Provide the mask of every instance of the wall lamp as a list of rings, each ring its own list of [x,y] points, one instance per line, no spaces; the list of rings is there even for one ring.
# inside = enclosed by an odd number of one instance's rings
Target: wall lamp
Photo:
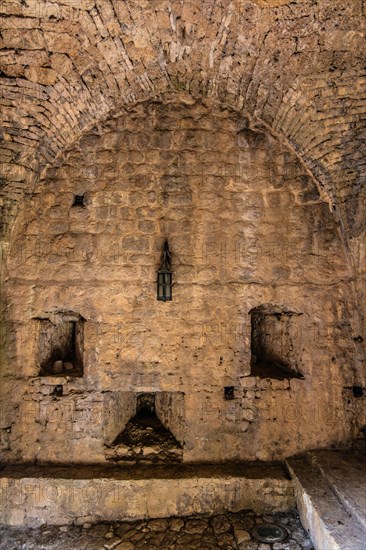
[[[164,244],[163,255],[163,259],[160,268],[157,273],[157,300],[164,301],[172,301],[172,280],[171,257],[171,253],[169,249],[169,245],[167,239]]]

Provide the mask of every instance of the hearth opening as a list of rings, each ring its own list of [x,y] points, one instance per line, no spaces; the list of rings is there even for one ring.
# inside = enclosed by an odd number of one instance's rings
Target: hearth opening
[[[295,332],[295,320],[301,313],[287,307],[270,304],[263,304],[249,311],[251,315],[251,374],[263,378],[281,379],[290,378],[304,378],[299,368],[298,363],[297,352],[295,348],[294,336]]]
[[[182,446],[176,439],[169,429],[165,427],[157,415],[155,403],[156,399],[156,394],[152,393],[144,393],[136,395],[136,413],[127,423],[123,430],[111,444],[106,446],[105,452],[107,460],[117,461],[150,462],[181,462],[183,458],[183,450]]]
[[[50,318],[44,319],[38,319],[39,325],[39,342],[38,351],[41,376],[83,376],[83,351],[84,329],[84,320],[78,314],[67,314],[63,313],[54,315]]]

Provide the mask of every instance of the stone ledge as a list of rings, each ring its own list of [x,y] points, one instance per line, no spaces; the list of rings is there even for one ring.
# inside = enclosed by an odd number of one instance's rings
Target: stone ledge
[[[0,464],[0,478],[12,478],[16,479],[25,478],[76,479],[84,479],[88,480],[98,478],[126,480],[141,479],[157,479],[208,478],[244,477],[251,479],[267,479],[290,480],[289,474],[284,463],[278,461],[270,462],[248,461],[240,462],[210,463],[190,463],[157,465],[152,468],[149,464],[143,464],[127,466],[104,465],[60,464],[37,465],[31,464]]]
[[[293,509],[295,504],[292,483],[281,464],[267,464],[240,463],[236,464],[179,465],[175,466],[114,468],[81,466],[58,467],[16,466],[5,466],[0,473],[0,497],[1,521],[3,525],[37,527],[44,524],[55,525],[78,524],[85,522],[118,521],[157,517],[182,516],[252,509],[258,513],[285,512]]]
[[[293,479],[296,499],[301,521],[305,529],[309,532],[314,545],[317,550],[366,550],[366,534],[361,525],[346,510],[319,469],[314,463],[311,453],[288,459],[287,464]]]
[[[365,455],[356,454],[349,451],[337,451],[321,450],[308,453],[312,462],[319,470],[350,515],[360,523],[365,531],[365,540],[366,538],[366,488],[365,465]]]

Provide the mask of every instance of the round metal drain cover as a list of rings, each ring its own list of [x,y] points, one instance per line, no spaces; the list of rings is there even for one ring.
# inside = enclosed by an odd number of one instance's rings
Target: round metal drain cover
[[[264,524],[259,524],[254,527],[251,532],[254,538],[261,542],[268,543],[282,542],[284,540],[288,537],[288,533],[285,528],[277,524],[263,523]]]

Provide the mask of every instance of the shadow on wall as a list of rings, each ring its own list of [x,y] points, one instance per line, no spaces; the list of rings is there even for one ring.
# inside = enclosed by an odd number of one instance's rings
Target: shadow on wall
[[[296,349],[294,343],[294,336],[296,329],[296,318],[303,314],[292,308],[286,306],[271,304],[263,304],[249,311],[251,318],[251,374],[258,377],[263,378],[283,379],[288,378],[298,378],[303,379],[304,377],[299,368]]]

